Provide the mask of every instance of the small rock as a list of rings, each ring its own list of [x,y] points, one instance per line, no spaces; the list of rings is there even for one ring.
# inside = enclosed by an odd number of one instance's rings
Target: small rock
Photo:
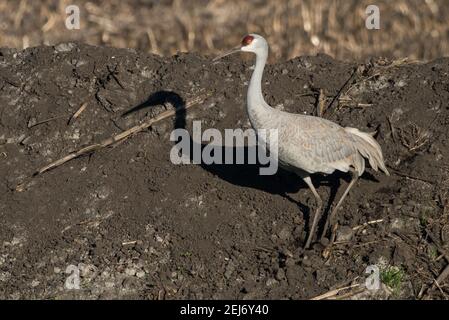
[[[403,80],[398,81],[396,84],[395,82],[395,86],[401,88],[407,85],[407,82]]]
[[[7,272],[0,272],[0,282],[4,282],[8,280],[10,278],[11,274]]]
[[[21,134],[20,136],[12,138],[7,138],[6,140],[6,144],[11,144],[20,143],[24,140],[26,136],[25,134]]]
[[[298,226],[296,226],[293,231],[292,234],[295,239],[302,239],[304,232],[304,228],[302,228]]]
[[[305,266],[311,266],[312,262],[311,263],[310,259],[306,256],[305,255],[302,261],[302,265]]]
[[[54,273],[58,273],[57,274],[61,272],[61,269],[58,267],[54,267]]]
[[[391,223],[390,227],[391,227],[392,230],[402,230],[404,227],[404,222],[403,220],[399,218],[395,218]]]
[[[27,126],[29,128],[33,127],[37,122],[37,119],[33,117],[29,119]]]
[[[133,268],[126,268],[125,270],[125,274],[129,276],[133,276],[136,275],[136,270]]]
[[[285,279],[285,272],[284,270],[280,268],[277,272],[275,278],[280,281],[281,281]]]
[[[280,248],[279,253],[280,253],[286,257],[293,258],[294,256],[292,252],[286,248]]]
[[[301,59],[300,64],[298,64],[298,67],[302,67],[306,69],[310,70],[314,67],[313,66],[310,62],[305,59]]]
[[[286,266],[294,266],[296,262],[295,261],[293,258],[287,257],[287,259],[285,261]]]
[[[321,237],[320,244],[325,247],[326,247],[328,246],[330,242],[328,238],[324,237],[322,239]]]
[[[136,272],[136,277],[141,278],[143,278],[145,276],[145,272],[143,270],[139,270],[141,271]]]
[[[138,281],[137,279],[133,278],[127,278],[123,280],[122,285],[124,289],[128,290],[135,289],[136,285],[136,281]]]
[[[272,278],[271,278],[267,280],[266,285],[268,287],[272,287],[279,283],[276,279]]]
[[[315,273],[315,277],[318,283],[324,282],[326,278],[326,273],[321,270],[316,270]]]
[[[147,225],[146,225],[145,229],[148,235],[153,235],[155,232],[156,231],[153,225],[149,224]]]
[[[354,232],[353,229],[348,226],[340,226],[342,227],[338,228],[336,236],[336,241],[339,242],[346,242],[351,240],[353,236]]]
[[[291,234],[291,233],[288,227],[286,225],[285,228],[284,226],[278,234],[278,237],[282,240],[288,240]]]
[[[60,44],[55,46],[55,50],[58,52],[68,52],[72,50],[76,45],[73,43],[62,43]]]
[[[228,265],[226,267],[225,273],[224,275],[226,279],[229,279],[234,271],[235,270],[235,266],[233,262],[231,261],[229,261]]]
[[[32,288],[33,287],[37,287],[40,283],[41,282],[37,280],[33,280],[31,283]]]
[[[106,199],[110,194],[111,192],[108,187],[104,186],[102,186],[97,190],[96,195],[97,197],[102,200]]]

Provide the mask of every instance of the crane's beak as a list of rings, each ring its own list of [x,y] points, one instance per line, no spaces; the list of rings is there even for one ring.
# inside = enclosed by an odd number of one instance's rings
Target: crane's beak
[[[224,57],[234,53],[242,51],[241,50],[241,46],[237,46],[230,50],[221,54],[213,59],[213,62],[215,62]]]

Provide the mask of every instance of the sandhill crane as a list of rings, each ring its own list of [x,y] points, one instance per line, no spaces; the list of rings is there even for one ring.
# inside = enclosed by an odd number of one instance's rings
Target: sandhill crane
[[[323,201],[313,185],[310,175],[314,173],[332,174],[336,170],[344,172],[350,172],[352,179],[338,202],[327,219],[324,227],[322,237],[326,235],[330,223],[334,221],[335,216],[343,201],[365,169],[365,158],[367,158],[372,168],[376,171],[380,168],[386,175],[390,175],[385,165],[381,148],[377,141],[373,137],[373,133],[362,132],[355,128],[344,127],[323,118],[306,115],[284,112],[273,108],[266,103],[263,96],[261,87],[263,72],[268,56],[268,43],[262,36],[255,34],[249,34],[243,38],[241,45],[215,58],[214,61],[233,53],[241,51],[254,53],[256,57],[256,63],[250,81],[247,93],[247,110],[250,122],[255,131],[262,129],[269,130],[278,129],[278,160],[280,165],[288,170],[295,172],[308,185],[316,200],[316,208],[313,219],[305,245],[306,250],[310,246],[323,205]]]

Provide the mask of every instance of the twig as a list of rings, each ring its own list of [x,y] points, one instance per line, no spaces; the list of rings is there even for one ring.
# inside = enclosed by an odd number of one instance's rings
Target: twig
[[[333,299],[340,300],[344,300],[359,294],[365,292],[366,290],[366,288],[362,288],[358,289],[342,295],[341,296],[337,296]]]
[[[366,242],[353,245],[353,248],[357,248],[366,246],[374,244],[385,241],[388,241],[385,239],[381,239],[379,240],[375,240]]]
[[[356,108],[363,109],[374,106],[370,103],[362,103],[356,102],[352,99],[351,99],[343,96],[339,98],[339,103],[345,103],[340,105],[342,106],[340,107],[352,108]],[[354,102],[354,104],[349,104],[350,102]]]
[[[49,30],[53,28],[53,27],[57,21],[57,19],[58,15],[52,14],[50,12],[50,14],[46,23],[42,26],[41,30],[45,33],[49,31]]]
[[[340,292],[346,290],[358,287],[362,284],[354,284],[352,285],[336,289],[329,291],[328,292],[310,299],[311,300],[322,300],[337,296]]]
[[[111,71],[108,64],[107,68],[110,73],[110,74],[119,86],[123,89],[125,89],[125,88],[121,82],[117,77],[116,74],[118,66],[117,64],[114,69],[114,70]]]
[[[374,105],[370,103],[357,103],[355,107],[357,108],[358,107],[363,109],[366,108],[371,107]]]
[[[129,129],[114,136],[108,138],[98,143],[93,144],[71,153],[35,171],[34,176],[38,175],[55,168],[60,166],[65,163],[80,156],[88,154],[111,145],[115,143],[123,141],[133,135],[144,130],[149,127],[155,123],[172,116],[176,114],[177,110],[168,110],[163,112],[155,117],[150,119],[139,125],[132,127]],[[203,94],[191,100],[186,102],[184,109],[187,109],[204,101],[211,93],[206,93],[208,94]],[[23,190],[23,182],[16,187],[16,191],[20,191]]]
[[[352,228],[353,231],[356,231],[369,225],[380,223],[384,221],[384,219],[377,219],[379,220],[375,220],[369,221],[358,226]]]
[[[388,122],[390,127],[390,129],[392,136],[393,141],[396,142],[396,131],[393,125],[393,120],[392,122],[391,116],[386,116]]]
[[[140,132],[146,129],[155,123],[174,115],[176,114],[176,110],[168,110],[158,115],[139,125],[133,127],[127,130],[116,135],[106,139],[98,143],[90,145],[79,150],[71,153],[66,156],[47,165],[37,170],[34,174],[35,175],[41,174],[49,170],[57,167],[69,161],[82,155],[88,154],[108,146],[125,139],[136,133]],[[185,105],[185,110],[201,102],[206,98],[205,95],[203,95],[189,101]]]
[[[376,73],[372,75],[367,77],[367,78],[362,79],[360,82],[357,82],[349,88],[348,89],[345,93],[344,96],[345,94],[345,96],[349,94],[349,92],[355,88],[357,84],[361,84],[376,77],[380,75],[380,73]]]
[[[148,28],[146,33],[150,43],[151,48],[151,52],[155,54],[160,54],[160,51],[158,46],[156,37],[154,33],[151,28]]]
[[[324,114],[326,110],[325,107],[326,101],[327,99],[323,89],[320,89],[319,93],[318,102],[318,111],[317,113],[319,117],[323,117]]]
[[[420,181],[426,183],[430,185],[434,185],[434,182],[426,179],[417,177],[407,174],[401,172],[391,167],[389,167],[393,172],[395,174],[399,176],[413,180]]]
[[[430,239],[436,247],[439,252],[444,255],[444,256],[448,263],[449,261],[449,252],[443,248],[440,242],[427,230],[425,230],[426,234]]]
[[[437,279],[433,279],[433,282],[431,286],[428,286],[424,284],[423,285],[418,295],[418,299],[423,299],[425,293],[426,297],[429,296],[429,292],[437,287],[446,299],[448,299],[446,293],[442,290],[441,285],[449,275],[449,263],[438,277]]]
[[[449,278],[449,263],[442,272],[435,281],[435,285],[437,285],[439,287],[444,281],[448,276]]]
[[[85,103],[83,103],[79,109],[74,113],[70,119],[69,118],[68,125],[69,125],[75,121],[79,116],[86,108],[88,104],[86,101]]]
[[[327,110],[329,110],[332,106],[335,101],[340,97],[344,89],[347,85],[353,79],[357,72],[358,68],[354,68],[354,69],[351,75],[339,90],[330,103],[326,109]]]
[[[428,292],[436,287],[443,293],[443,295],[447,298],[445,294],[442,290],[440,286],[449,276],[449,263],[445,268],[437,278],[438,279],[434,279],[433,284],[429,287],[422,289],[421,298],[424,296],[424,292],[427,296],[430,293]],[[448,263],[449,261],[449,252],[446,251],[441,245],[439,241],[427,230],[425,230],[426,234],[430,239],[436,247],[439,252],[444,256],[447,261]]]
[[[27,128],[32,128],[39,125],[55,120],[65,117],[65,115],[62,115],[58,116],[46,119],[35,123],[27,126],[29,127]]]
[[[421,287],[421,288],[417,296],[417,299],[421,300],[426,290],[427,287],[424,283]]]
[[[125,246],[135,244],[139,241],[135,240],[133,241],[128,241],[122,242],[122,245]]]

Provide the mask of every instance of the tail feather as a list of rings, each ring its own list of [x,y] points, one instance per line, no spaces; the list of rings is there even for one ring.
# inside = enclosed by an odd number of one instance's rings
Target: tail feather
[[[390,175],[385,165],[381,147],[378,143],[373,137],[375,133],[368,133],[362,132],[355,128],[350,128],[348,127],[344,129],[349,133],[350,133],[355,143],[356,148],[363,157],[368,159],[370,165],[375,171],[382,170],[386,175]],[[364,170],[364,163],[361,167],[359,158],[356,165],[360,175]]]

